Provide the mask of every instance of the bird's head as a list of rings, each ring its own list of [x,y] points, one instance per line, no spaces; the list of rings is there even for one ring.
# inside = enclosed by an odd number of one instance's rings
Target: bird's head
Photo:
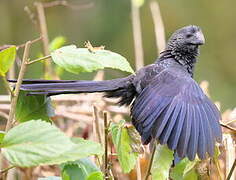
[[[204,44],[205,43],[205,39],[200,27],[193,25],[189,25],[177,30],[177,31],[173,33],[173,34],[170,38],[167,44],[167,49],[169,50],[173,50],[173,52],[182,54],[183,55],[191,55],[198,56],[199,46]]]

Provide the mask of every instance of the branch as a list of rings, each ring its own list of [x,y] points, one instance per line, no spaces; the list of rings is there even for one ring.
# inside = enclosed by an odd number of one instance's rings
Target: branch
[[[40,32],[42,38],[43,46],[44,55],[46,56],[50,54],[49,47],[49,42],[47,26],[45,14],[43,4],[40,2],[35,2],[34,4],[36,8],[38,16],[38,20],[39,24]],[[47,75],[51,76],[53,75],[53,71],[51,66],[51,62],[49,61],[45,61],[44,64],[44,76],[47,77]]]
[[[21,86],[24,74],[25,74],[27,62],[28,61],[29,51],[31,45],[31,41],[28,41],[25,46],[21,68],[19,74],[18,79],[15,86],[14,95],[12,97],[11,106],[9,114],[9,119],[8,119],[5,131],[8,131],[11,127],[13,123],[15,115],[16,105],[17,105],[17,101],[19,94],[20,90],[20,86]]]
[[[225,124],[222,122],[220,122],[220,124],[221,126],[230,130],[234,132],[235,133],[236,133],[236,129],[232,127],[228,126],[230,125]]]
[[[65,0],[55,0],[57,1],[47,2],[43,3],[43,7],[46,8],[48,8],[58,6],[63,6],[73,9],[78,10],[80,9],[92,7],[93,3],[92,2],[75,5],[76,4],[70,4]]]
[[[132,0],[131,0],[131,4],[132,10],[131,8],[132,18],[133,33],[134,43],[135,57],[135,61],[136,71],[144,66],[144,59],[142,41],[141,24],[140,20],[139,7],[138,7],[134,4]]]
[[[136,167],[136,172],[137,180],[142,180],[142,177],[140,163],[140,156],[138,156]]]
[[[108,179],[109,178],[108,167],[108,125],[107,112],[102,113],[104,114],[104,144],[105,148],[104,159],[104,167],[105,175],[105,179]]]
[[[235,159],[233,164],[227,177],[226,180],[230,180],[231,177],[236,166],[236,159]]]
[[[153,162],[156,149],[157,143],[155,142],[152,152],[150,162],[149,160],[149,164],[147,172],[145,179],[146,180],[148,180],[148,178],[151,174],[151,170]]]
[[[99,143],[102,143],[102,139],[99,126],[99,123],[98,110],[96,106],[93,106],[94,114],[94,124],[93,125],[95,126],[95,130],[94,134],[97,134],[98,139]]]
[[[5,112],[0,111],[0,116],[3,117],[8,120],[9,117],[8,114],[4,113]]]
[[[42,38],[41,36],[35,39],[31,40],[31,44],[35,43],[43,39]],[[18,45],[17,46],[18,49],[21,48],[25,47],[26,43]]]
[[[236,122],[236,119],[232,119],[234,120],[227,121],[226,124],[226,125]]]
[[[15,166],[10,166],[4,169],[0,170],[0,174],[4,174],[5,173],[9,170],[13,168],[15,168]]]
[[[29,65],[43,60],[47,60],[47,59],[51,58],[51,55],[49,55],[42,57],[28,62],[27,61],[27,65]]]
[[[157,1],[151,1],[150,3],[150,7],[153,21],[154,25],[155,38],[156,38],[157,53],[158,55],[164,50],[166,45],[165,34],[164,26],[161,15],[159,6]]]

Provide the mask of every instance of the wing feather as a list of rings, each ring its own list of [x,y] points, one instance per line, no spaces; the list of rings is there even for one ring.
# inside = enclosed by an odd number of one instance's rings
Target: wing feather
[[[167,144],[170,149],[175,150],[180,157],[183,157],[187,156],[192,161],[198,153],[198,158],[205,159],[207,153],[212,157],[214,153],[214,145],[216,140],[221,141],[222,135],[219,123],[220,115],[219,111],[203,92],[196,82],[192,79],[188,73],[184,72],[176,72],[176,69],[168,69],[158,75],[150,81],[149,81],[147,85],[139,94],[133,103],[131,110],[132,121],[142,138],[142,143],[147,144],[153,139],[159,140],[161,144]]]
[[[170,118],[172,119],[169,121],[168,122],[166,126],[167,126],[163,131],[160,137],[160,140],[161,144],[166,144],[174,127],[174,125],[177,125],[178,120],[180,112],[181,112],[181,105],[178,101],[177,103],[178,103],[175,108],[175,109]]]
[[[194,160],[195,157],[197,152],[198,144],[199,128],[199,123],[197,122],[198,120],[196,113],[196,110],[194,109],[193,108],[192,124],[191,129],[191,133],[188,146],[188,150],[187,151],[188,157],[190,160]]]
[[[198,106],[196,107],[197,111],[197,114],[199,122],[199,135],[198,148],[197,153],[199,158],[201,159],[205,159],[206,157],[207,145],[205,133],[204,129],[204,125],[203,118],[201,114],[202,114]]]

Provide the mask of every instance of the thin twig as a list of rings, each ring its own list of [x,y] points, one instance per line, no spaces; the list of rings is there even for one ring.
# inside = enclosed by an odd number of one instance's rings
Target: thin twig
[[[58,6],[63,6],[73,9],[78,10],[80,9],[92,7],[93,3],[92,2],[75,5],[76,4],[70,4],[65,0],[55,0],[57,1],[47,2],[43,3],[43,7],[46,8],[48,8]]]
[[[94,114],[94,119],[95,131],[96,129],[95,134],[97,135],[99,143],[102,143],[102,139],[100,129],[99,123],[98,110],[96,106],[93,106]]]
[[[8,114],[4,113],[5,112],[0,111],[0,116],[3,117],[8,120],[9,117]]]
[[[236,133],[236,129],[232,127],[228,126],[230,125],[225,124],[222,122],[220,122],[220,124],[221,126],[230,130],[234,132],[235,133]]]
[[[36,8],[38,16],[38,19],[40,31],[41,37],[42,35],[43,49],[44,55],[46,56],[50,54],[49,47],[49,42],[47,26],[45,14],[44,9],[42,2],[35,2],[35,4],[34,4]],[[45,61],[44,64],[44,75],[46,79],[49,76],[47,75],[51,76],[53,75],[53,71],[51,65],[51,61]]]
[[[0,170],[0,174],[4,174],[5,173],[9,170],[13,168],[15,168],[15,166],[10,166],[2,170]]]
[[[149,160],[149,164],[145,179],[146,180],[148,180],[148,178],[151,174],[151,170],[153,162],[156,149],[157,144],[156,143],[155,141],[153,148],[150,161]]]
[[[165,34],[164,26],[161,15],[159,6],[157,1],[151,1],[150,3],[150,7],[153,21],[154,25],[155,35],[156,40],[157,52],[158,55],[164,50],[166,45]]]
[[[18,96],[19,96],[20,88],[20,87],[22,83],[23,77],[25,73],[26,69],[26,67],[29,55],[29,50],[31,45],[31,41],[28,41],[25,46],[25,50],[24,51],[22,63],[18,78],[17,82],[15,86],[15,88],[14,95],[12,97],[11,106],[9,114],[9,118],[7,122],[6,129],[4,130],[8,131],[11,127],[13,123],[15,115],[16,108]]]
[[[108,162],[109,164],[108,159],[108,123],[107,112],[105,112],[103,113],[104,117],[104,144],[105,148],[104,159],[104,167],[105,175],[105,179],[109,179],[108,166]]]
[[[47,59],[51,58],[51,55],[47,55],[47,56],[42,57],[28,62],[27,64],[29,65],[43,60],[47,60]]]
[[[236,119],[235,119],[228,121],[225,123],[226,125],[236,122]]]
[[[230,180],[231,177],[236,166],[236,159],[235,159],[233,164],[227,177],[226,180]]]
[[[144,66],[144,58],[143,51],[142,40],[141,25],[140,18],[139,7],[133,3],[133,0],[131,0],[131,4],[132,10],[131,8],[132,17],[133,35],[134,41],[135,59],[135,63],[136,71]]]
[[[142,177],[140,163],[140,157],[139,155],[137,159],[136,170],[137,180],[142,180]]]
[[[215,166],[216,164],[216,168],[220,179],[221,180],[223,179],[221,173],[219,162],[219,160],[215,158],[213,159]]]
[[[43,37],[38,37],[38,38],[31,40],[31,44],[35,43],[43,39],[41,38]],[[22,43],[24,44],[17,45],[18,50],[20,48],[21,48],[25,47],[26,43]]]

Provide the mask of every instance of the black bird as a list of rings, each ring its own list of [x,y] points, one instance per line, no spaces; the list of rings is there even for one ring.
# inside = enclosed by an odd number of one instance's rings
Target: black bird
[[[24,80],[24,84],[21,86],[21,90],[29,91],[29,94],[45,94],[49,96],[61,94],[82,93],[105,92],[105,97],[120,98],[119,105],[131,105],[131,115],[133,124],[141,136],[142,144],[148,144],[151,140],[156,139],[162,144],[166,144],[170,149],[175,151],[182,158],[187,156],[192,161],[197,154],[200,159],[206,159],[207,155],[213,156],[216,141],[221,142],[222,138],[222,134],[219,122],[220,118],[220,113],[217,108],[208,98],[193,78],[194,68],[199,52],[199,46],[205,43],[204,35],[198,26],[190,25],[177,30],[170,38],[165,49],[161,54],[157,61],[138,70],[135,74],[124,78],[120,78],[111,80],[99,81],[42,80]]]

